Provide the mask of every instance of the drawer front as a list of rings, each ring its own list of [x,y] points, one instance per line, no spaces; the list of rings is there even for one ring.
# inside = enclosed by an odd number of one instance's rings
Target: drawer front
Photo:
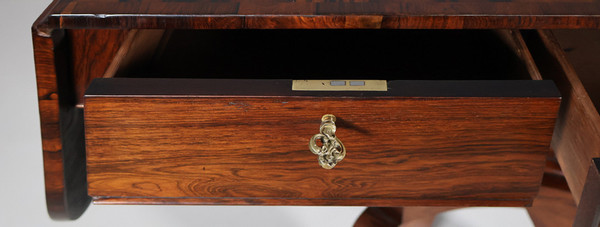
[[[89,193],[97,202],[114,203],[265,204],[352,205],[378,206],[427,205],[525,205],[531,202],[538,189],[560,99],[552,83],[547,81],[454,81],[390,82],[388,92],[294,92],[289,81],[266,80],[258,81],[105,79],[94,81],[85,98],[85,116],[88,182]],[[317,134],[324,114],[336,115],[337,136],[344,144],[348,154],[332,169],[321,168],[315,155],[308,149],[309,139]]]

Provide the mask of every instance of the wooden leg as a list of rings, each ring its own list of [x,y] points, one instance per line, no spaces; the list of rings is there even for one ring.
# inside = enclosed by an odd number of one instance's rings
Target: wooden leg
[[[402,207],[393,208],[389,207],[369,207],[361,214],[354,225],[356,227],[397,227],[402,223],[403,209]]]
[[[551,226],[569,226],[575,217],[577,207],[573,198],[570,192],[563,174],[553,154],[549,154],[540,191],[534,202],[532,207],[527,208],[530,216],[535,225],[540,227]],[[355,224],[355,226],[391,226],[410,227],[420,227],[431,226],[436,216],[440,213],[448,210],[460,208],[461,207],[415,207],[393,208],[371,207],[364,211]],[[600,193],[600,188],[595,190]],[[600,173],[599,171],[590,173]]]
[[[460,208],[461,207],[402,207],[394,208],[368,207],[358,219],[354,226],[357,227],[387,226],[414,227],[428,227],[432,225],[437,214],[448,210]]]
[[[526,208],[534,224],[538,227],[567,226],[571,225],[576,213],[576,205],[568,186],[566,180],[553,152],[548,155],[542,183],[540,190],[531,207]]]
[[[581,197],[580,202],[578,206],[577,211],[573,225],[575,227],[588,227],[592,226],[596,227],[600,225],[600,158],[594,158],[590,167],[585,183]]]
[[[532,206],[527,208],[529,215],[536,227],[570,226],[574,218],[575,217],[576,207],[574,200],[570,192],[562,189],[545,186],[542,186],[538,195],[534,201]]]

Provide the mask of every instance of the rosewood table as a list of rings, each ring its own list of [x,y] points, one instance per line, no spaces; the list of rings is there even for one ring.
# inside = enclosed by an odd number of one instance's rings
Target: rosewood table
[[[598,224],[598,161],[591,161],[600,155],[600,117],[588,94],[598,89],[581,81],[550,29],[600,29],[600,1],[549,0],[489,1],[380,0],[332,1],[304,0],[55,0],[32,26],[41,122],[47,205],[52,219],[77,219],[90,203],[109,204],[341,205],[379,207],[428,206],[530,206],[539,191],[547,158],[555,156],[579,209],[575,226]],[[376,208],[396,216],[401,209]]]

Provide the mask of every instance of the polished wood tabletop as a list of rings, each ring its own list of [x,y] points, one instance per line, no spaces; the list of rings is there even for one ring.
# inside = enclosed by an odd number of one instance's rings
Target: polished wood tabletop
[[[600,28],[600,2],[596,0],[119,0],[56,0],[37,24],[40,28],[161,28],[196,29],[238,29],[242,28],[257,29],[300,28],[377,28],[400,29],[453,29],[502,28],[535,29],[546,28]]]

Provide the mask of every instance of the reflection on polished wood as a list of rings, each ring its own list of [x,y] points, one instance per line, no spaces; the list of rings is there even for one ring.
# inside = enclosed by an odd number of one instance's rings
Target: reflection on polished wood
[[[550,28],[600,28],[600,3],[596,1],[542,0],[496,1],[482,0],[434,1],[399,0],[313,1],[242,0],[224,1],[193,0],[183,1],[151,0],[55,0],[32,26],[41,121],[42,139],[48,210],[53,218],[77,218],[85,209],[90,200],[87,193],[83,128],[83,110],[74,108],[81,102],[81,96],[92,79],[119,74],[128,61],[146,53],[136,48],[126,48],[135,46],[137,40],[131,31],[137,29],[162,29],[155,34],[144,36],[153,40],[152,49],[161,44],[160,33],[170,34],[170,29],[202,29],[353,28],[386,29],[395,28],[444,29],[483,28],[539,29]],[[598,115],[585,91],[594,90],[583,86],[562,50],[550,32],[542,30],[539,34],[542,44],[533,58],[526,53],[516,51],[528,64],[529,74],[539,79],[539,75],[554,79],[558,84],[565,98],[553,144],[577,202],[585,185],[585,175],[590,158],[597,157],[600,144]],[[100,197],[99,202],[127,203],[131,201]],[[146,203],[167,203],[167,200],[138,199]],[[536,73],[534,59],[543,73]],[[525,191],[533,191],[534,186],[529,184]],[[240,67],[243,73],[249,68]],[[522,44],[519,50],[527,50]],[[254,203],[246,200],[237,202]],[[372,55],[364,55],[376,60]]]
[[[599,28],[600,19],[594,15],[600,15],[600,5],[597,1],[537,0],[502,1],[480,0],[451,1],[381,0],[338,1],[304,0],[295,1],[255,0],[216,1],[202,0],[171,1],[149,0],[124,0],[120,1],[106,0],[89,1],[85,0],[62,0],[57,3],[42,23],[38,24],[40,31],[50,28],[142,28],[219,29],[241,29],[245,28],[258,29],[291,28],[328,28],[443,29],[504,28],[522,29],[547,28]]]
[[[564,190],[566,186],[566,182],[563,178],[557,181],[556,170],[547,166],[545,170],[545,175],[551,175],[554,177],[545,177],[539,192],[531,207],[527,207],[527,211],[536,227],[572,226],[577,207],[568,189]],[[445,211],[461,208],[462,207],[401,207],[393,208],[369,207],[358,218],[354,226],[359,227],[399,226],[400,227],[427,227],[431,226],[437,215]],[[589,215],[582,220],[590,221]],[[573,225],[576,226],[590,226],[588,225]]]
[[[522,206],[530,204],[538,189],[546,153],[560,100],[548,81],[389,81],[390,92],[355,93],[347,92],[304,92],[291,90],[291,80],[136,79],[138,78],[95,79],[85,95],[85,113],[89,193],[100,202],[144,204],[159,201],[205,204],[247,204],[296,205],[370,205],[374,206],[413,205],[453,205]],[[308,148],[308,141],[314,134],[323,113],[333,113],[338,118],[336,136],[345,140],[344,144],[349,153],[332,171],[321,168]]]
[[[600,158],[594,158],[591,162],[590,168],[588,174],[584,188],[582,193],[581,200],[578,207],[576,216],[574,226],[578,227],[581,226],[600,226],[600,206],[597,204],[600,204]]]
[[[527,208],[527,210],[532,220],[536,227],[545,227],[568,226],[572,226],[577,207],[570,192],[562,189],[542,186],[539,193],[532,206]]]

